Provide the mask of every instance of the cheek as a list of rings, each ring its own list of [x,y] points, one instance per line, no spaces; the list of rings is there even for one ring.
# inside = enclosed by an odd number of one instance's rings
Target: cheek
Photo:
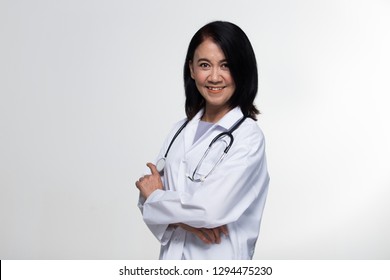
[[[203,95],[204,89],[203,85],[202,84],[195,81],[196,88],[197,88],[199,93],[202,95]]]
[[[235,86],[234,80],[232,76],[230,74],[227,78],[228,83],[232,85],[233,86]]]
[[[198,78],[200,77],[194,74],[193,79],[195,83],[196,89],[197,87],[198,91],[202,91],[201,90],[203,87],[203,83],[202,83],[200,78]]]
[[[203,84],[207,78],[208,77],[204,74],[200,72],[201,73],[194,73],[193,75],[193,79],[194,79],[196,84]]]

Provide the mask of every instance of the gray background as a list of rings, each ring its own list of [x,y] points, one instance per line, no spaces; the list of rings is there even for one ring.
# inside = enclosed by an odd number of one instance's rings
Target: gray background
[[[260,73],[259,95],[256,101],[262,112],[258,122],[266,136],[271,183],[255,259],[390,259],[390,146],[389,111],[390,43],[390,1],[303,0],[203,1],[124,1],[82,0],[54,1],[0,0],[0,259],[154,259],[158,257],[159,244],[147,229],[136,206],[138,193],[133,183],[143,174],[146,162],[154,159],[173,123],[184,117],[182,75],[182,66],[189,41],[196,30],[210,21],[220,19],[231,21],[241,26],[251,40],[257,56]]]

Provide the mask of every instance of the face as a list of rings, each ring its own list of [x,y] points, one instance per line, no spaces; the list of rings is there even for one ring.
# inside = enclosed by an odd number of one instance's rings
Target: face
[[[190,63],[190,68],[191,76],[194,80],[197,88],[200,93],[204,98],[206,102],[206,110],[228,111],[229,109],[228,101],[233,95],[236,88],[233,78],[230,72],[228,63],[223,52],[219,46],[210,39],[206,39],[196,48],[193,59]]]

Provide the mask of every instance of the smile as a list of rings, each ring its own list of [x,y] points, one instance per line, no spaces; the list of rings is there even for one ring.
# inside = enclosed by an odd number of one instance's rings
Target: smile
[[[219,91],[225,88],[223,87],[212,87],[206,86],[207,89],[213,91]]]

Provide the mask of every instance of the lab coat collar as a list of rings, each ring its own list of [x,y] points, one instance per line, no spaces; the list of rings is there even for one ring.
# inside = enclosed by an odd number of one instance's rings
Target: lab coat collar
[[[241,107],[235,107],[226,114],[222,119],[217,122],[217,125],[224,128],[224,129],[229,130],[237,121],[243,117],[243,114],[240,108]]]
[[[216,123],[215,125],[217,125],[225,129],[225,130],[229,130],[239,119],[243,117],[243,114],[240,108],[241,107],[236,107],[231,110]],[[204,109],[201,109],[195,116],[192,120],[196,120],[196,124],[197,124],[203,115],[204,111]]]
[[[231,110],[220,120],[214,125],[202,136],[198,140],[195,144],[195,146],[193,142],[198,125],[200,120],[203,115],[204,110],[202,109],[197,113],[193,119],[189,122],[184,131],[184,139],[185,151],[188,152],[198,145],[202,139],[208,136],[210,131],[218,130],[223,131],[227,131],[238,121],[243,117],[243,113],[239,107],[236,107]]]

